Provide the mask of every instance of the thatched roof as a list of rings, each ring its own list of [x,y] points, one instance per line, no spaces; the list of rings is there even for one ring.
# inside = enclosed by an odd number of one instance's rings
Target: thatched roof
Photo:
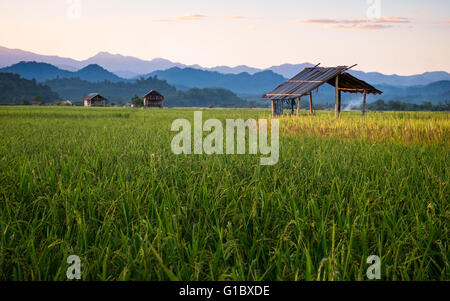
[[[355,93],[382,94],[382,92],[365,82],[360,80],[346,72],[350,68],[346,66],[330,67],[314,67],[305,68],[305,69],[291,79],[277,87],[275,90],[262,96],[263,99],[270,99],[274,100],[285,99],[292,99],[306,95],[315,89],[326,83],[327,83],[335,87],[336,77],[339,76],[339,90],[344,92]]]

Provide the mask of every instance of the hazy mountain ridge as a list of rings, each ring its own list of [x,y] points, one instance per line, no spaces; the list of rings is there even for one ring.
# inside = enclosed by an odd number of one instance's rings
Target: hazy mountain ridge
[[[0,47],[0,68],[7,67],[18,63],[24,61],[34,61],[51,64],[60,68],[73,71],[78,70],[86,66],[82,64],[78,61],[70,58],[67,58],[56,56],[35,54],[35,53],[17,49],[11,49],[4,47]]]
[[[143,60],[133,57],[128,56],[124,56],[117,54],[110,54],[106,52],[102,52],[82,62],[85,64],[98,64],[107,68],[113,72],[120,76],[125,76],[133,74],[135,75],[131,77],[135,77],[138,75],[149,73],[148,69],[149,70],[163,70],[176,67],[184,68],[188,66],[178,63],[174,63],[168,60],[160,58],[156,58],[150,61]]]
[[[69,58],[65,58],[57,56],[43,55],[17,49],[11,49],[0,46],[0,68],[7,67],[22,62],[29,62],[33,61],[50,64],[65,70],[75,71],[92,64],[97,64],[117,75],[126,78],[131,78],[158,70],[164,70],[176,67],[184,68],[189,66],[179,63],[175,63],[162,58],[156,58],[149,61],[129,56],[125,56],[118,54],[111,54],[107,52],[101,52],[90,58],[81,61]],[[191,66],[199,69],[203,67],[198,65]]]
[[[210,71],[218,72],[224,74],[235,74],[246,73],[253,74],[264,71],[262,69],[254,68],[244,65],[240,65],[235,67],[224,66],[220,66],[209,68],[205,68],[201,67],[197,69],[200,69]]]
[[[190,68],[181,69],[181,68],[177,67],[162,71],[156,71],[146,75],[144,77],[152,77],[156,76],[174,85],[179,85],[191,88],[222,88],[230,90],[236,93],[244,94],[261,94],[270,87],[274,87],[284,82],[286,79],[280,75],[270,71],[263,71],[252,75],[246,72],[237,74],[224,74],[217,72],[201,70]]]
[[[252,74],[247,72],[225,74],[215,71],[211,71],[188,67],[175,67],[164,70],[155,71],[131,80],[124,79],[96,64],[89,65],[77,71],[71,71],[62,69],[47,63],[22,62],[0,70],[0,72],[16,73],[27,79],[35,79],[42,82],[58,78],[77,78],[90,82],[94,82],[131,83],[142,77],[146,79],[156,77],[167,82],[178,90],[185,91],[194,88],[220,88],[229,90],[243,97],[253,100],[259,99],[261,95],[272,90],[288,78],[274,72],[282,70],[293,73],[312,65],[307,63],[298,65],[286,64],[278,66],[279,69],[261,71]],[[433,103],[445,102],[450,100],[450,75],[446,72],[428,72],[420,75],[405,77],[394,75],[385,75],[375,72],[366,73],[359,71],[349,70],[350,73],[368,82],[384,92],[382,95],[369,95],[368,102],[380,99],[387,100],[398,100],[413,103],[420,103],[424,101],[429,101]],[[314,93],[315,103],[330,103],[334,101],[334,89],[325,85],[319,89],[319,93]],[[362,99],[360,95],[343,93],[344,102],[356,102]],[[91,60],[93,62],[103,57],[103,62],[107,63],[110,54],[104,53]],[[156,59],[161,68],[171,61],[161,59]],[[119,60],[123,58],[136,63],[135,58],[119,56],[113,56]],[[82,89],[75,89],[74,93],[69,95],[79,95],[87,92]],[[392,82],[400,82],[400,85],[393,85]],[[247,66],[241,66],[244,70]],[[441,78],[449,78],[442,81]]]
[[[168,82],[180,90],[188,90],[192,88],[221,88],[230,90],[236,93],[247,94],[262,94],[269,87],[283,83],[286,79],[280,75],[276,74],[271,71],[263,71],[252,75],[246,72],[238,74],[222,74],[222,73],[191,68],[183,68],[176,67],[162,71],[157,71],[138,77],[133,80],[128,80],[121,78],[98,65],[94,64],[88,66],[75,72],[64,70],[46,63],[26,62],[22,62],[6,68],[0,69],[0,72],[5,72],[18,74],[27,79],[35,79],[40,82],[46,81],[58,78],[79,78],[91,82],[101,82],[105,81],[114,82],[131,82],[141,78],[157,77]]]
[[[369,72],[367,73],[360,71],[349,70],[349,73],[363,80],[368,82],[373,85],[382,85],[399,86],[403,86],[426,85],[435,82],[445,80],[450,80],[450,74],[446,72],[441,71],[433,72],[426,72],[422,74],[408,76],[390,75],[386,75],[381,73],[375,72]]]
[[[222,66],[207,68],[197,65],[187,65],[160,58],[157,58],[149,61],[129,56],[125,56],[118,54],[111,54],[107,52],[101,52],[94,56],[84,61],[78,61],[73,59],[54,56],[41,55],[17,49],[9,49],[4,47],[0,47],[0,68],[10,66],[18,63],[22,61],[33,61],[51,64],[61,69],[72,71],[72,72],[83,68],[91,64],[96,64],[123,78],[129,79],[144,74],[148,74],[157,71],[162,71],[177,67],[181,69],[188,68],[217,72],[224,74],[238,74],[245,72],[251,75],[266,70],[272,71],[286,78],[291,78],[304,68],[314,65],[310,63],[296,64],[284,64],[263,69],[255,68],[243,65],[234,67]],[[354,70],[349,70],[350,73],[374,85],[378,85],[387,84],[393,86],[425,85],[434,82],[444,80],[450,80],[450,74],[444,71],[428,72],[421,74],[407,76],[393,75],[388,75],[377,72],[366,72]]]

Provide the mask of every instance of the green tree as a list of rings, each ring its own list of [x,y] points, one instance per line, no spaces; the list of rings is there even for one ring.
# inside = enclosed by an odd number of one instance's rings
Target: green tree
[[[40,84],[35,81],[21,78],[18,74],[6,73],[0,72],[0,104],[11,104],[24,105],[30,104],[34,97],[37,96],[41,97],[41,100],[44,101],[49,102],[58,97],[58,95],[52,91],[50,87]]]
[[[35,103],[39,103],[43,102],[43,100],[41,96],[36,96],[33,98],[33,102]]]
[[[28,97],[23,96],[21,102],[22,105],[30,105],[30,103],[28,99],[26,98]]]
[[[144,105],[144,101],[143,98],[137,97],[139,96],[134,96],[131,101],[132,101],[132,105],[133,104],[136,106],[142,106]]]

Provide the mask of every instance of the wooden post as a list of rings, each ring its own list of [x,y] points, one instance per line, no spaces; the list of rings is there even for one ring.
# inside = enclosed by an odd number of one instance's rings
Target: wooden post
[[[291,115],[294,115],[294,110],[295,102],[295,98],[291,100]]]
[[[301,115],[300,114],[301,106],[301,97],[298,97],[297,104],[297,116]]]
[[[338,92],[339,105],[338,108],[339,116],[341,112],[342,100],[341,95],[342,91],[340,89]]]
[[[275,100],[272,100],[272,115],[274,118],[275,114]]]
[[[310,92],[309,97],[310,113],[310,115],[313,115],[314,114],[313,107],[312,92]]]
[[[335,87],[335,98],[336,96],[335,105],[335,116],[338,117],[339,117],[341,108],[341,94],[339,88],[339,74],[336,78]]]
[[[364,91],[363,100],[362,112],[363,116],[365,116],[366,110],[366,103],[367,93],[368,92]]]

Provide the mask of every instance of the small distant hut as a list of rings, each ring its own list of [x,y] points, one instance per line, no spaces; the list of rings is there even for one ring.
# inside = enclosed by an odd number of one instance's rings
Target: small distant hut
[[[322,85],[326,83],[335,87],[335,114],[337,118],[340,114],[341,110],[341,92],[356,93],[363,93],[363,103],[362,110],[364,116],[366,108],[366,98],[367,94],[381,94],[383,93],[369,84],[345,72],[357,65],[349,67],[345,66],[331,67],[319,67],[320,64],[313,67],[306,68],[291,79],[279,86],[273,91],[262,96],[263,99],[272,100],[272,115],[282,115],[284,111],[284,104],[290,106],[292,114],[294,114],[294,108],[297,103],[297,116],[300,112],[301,100],[303,96],[309,96],[309,100],[310,114],[314,114],[313,106],[312,91],[319,88]]]
[[[43,106],[46,104],[42,101],[33,101],[32,104],[34,106]]]
[[[90,93],[84,100],[84,106],[87,107],[103,107],[106,105],[107,99],[101,95],[97,93]]]
[[[146,108],[150,107],[163,108],[163,106],[164,96],[157,91],[156,90],[152,90],[145,95],[144,94],[144,99],[143,104],[144,102],[144,107]]]

